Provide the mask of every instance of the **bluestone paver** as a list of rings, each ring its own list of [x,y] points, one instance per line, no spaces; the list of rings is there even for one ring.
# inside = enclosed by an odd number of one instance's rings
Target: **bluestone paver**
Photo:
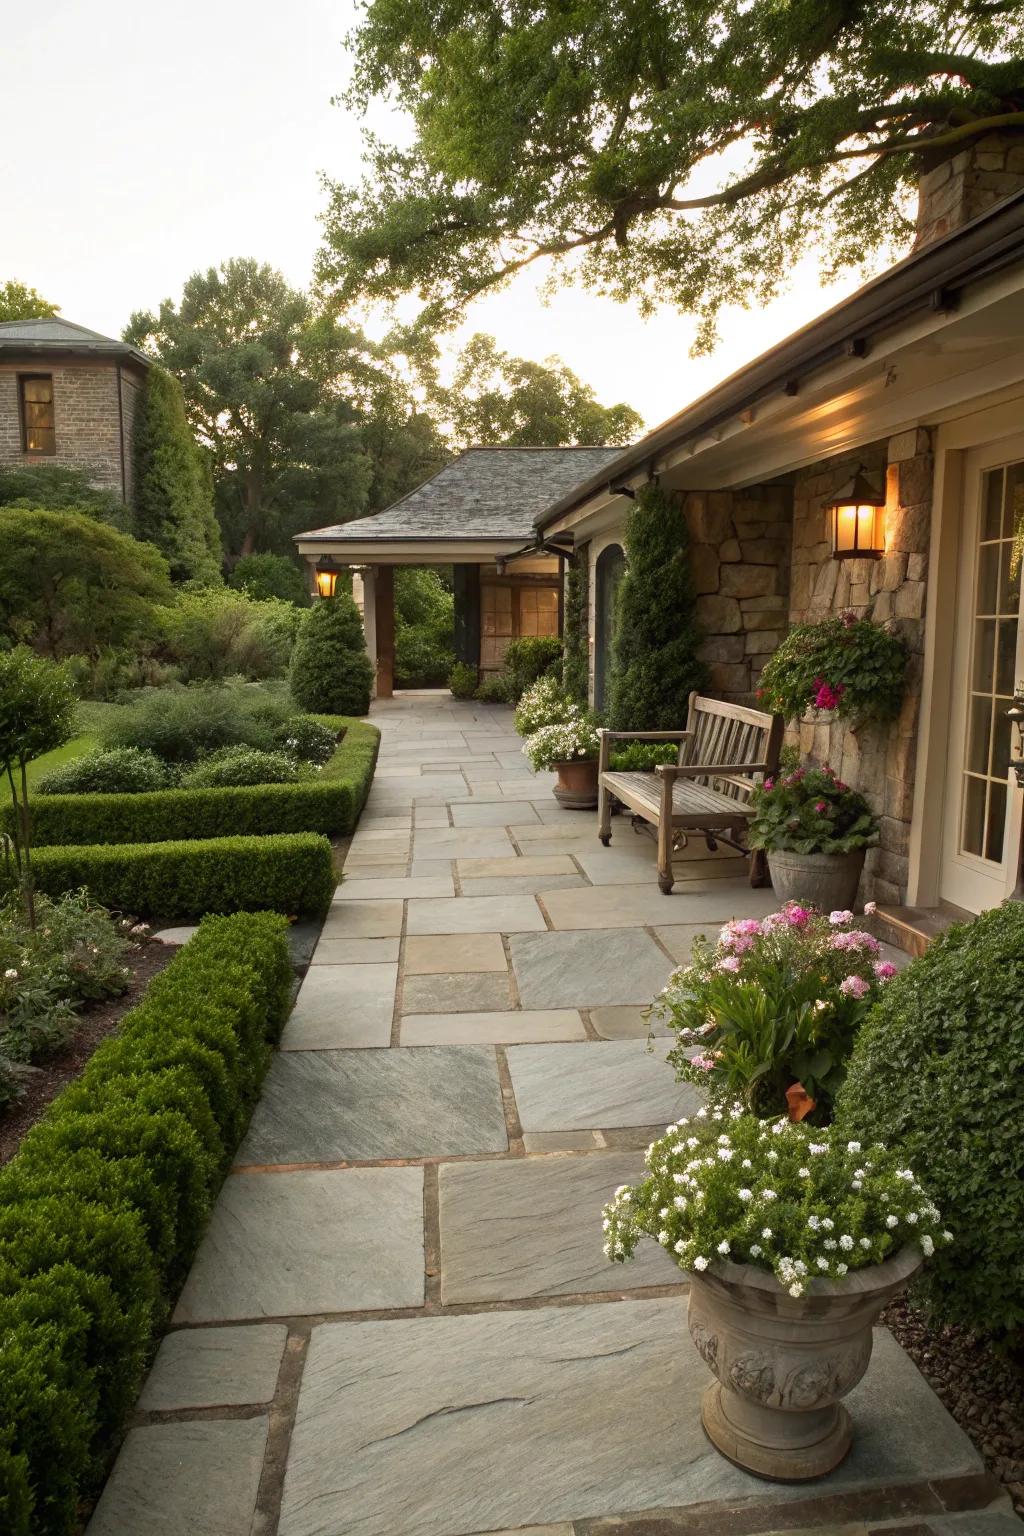
[[[674,1071],[659,1052],[650,1053],[641,1039],[564,1045],[559,1044],[511,1046],[507,1054],[522,1129],[533,1131],[615,1128],[669,1123],[699,1108],[699,1095],[692,1085],[676,1083]]]
[[[389,1044],[398,971],[397,963],[364,963],[311,966],[304,979],[294,1008],[283,1031],[280,1044],[283,1051],[385,1046]]]
[[[164,1338],[137,1405],[147,1412],[264,1404],[273,1400],[288,1331],[282,1323],[263,1323],[256,1325],[183,1329],[171,1332]]]
[[[517,933],[510,937],[510,954],[523,1007],[599,1006],[603,1004],[647,1003],[661,990],[671,973],[672,965],[650,935],[635,929],[605,931]]]

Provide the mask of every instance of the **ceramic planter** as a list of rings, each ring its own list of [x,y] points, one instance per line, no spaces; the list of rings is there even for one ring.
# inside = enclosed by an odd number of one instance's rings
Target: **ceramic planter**
[[[557,782],[552,791],[559,803],[567,808],[590,809],[596,807],[598,796],[598,765],[596,759],[576,759],[552,764],[557,774]]]
[[[846,854],[800,853],[788,850],[773,850],[768,853],[768,863],[773,887],[780,899],[813,906],[825,913],[835,910],[853,910],[867,850],[862,848]]]
[[[882,1264],[859,1270],[838,1281],[812,1279],[806,1295],[793,1299],[769,1271],[724,1261],[690,1277],[688,1327],[698,1351],[716,1378],[702,1398],[702,1425],[713,1444],[728,1459],[753,1474],[771,1480],[802,1481],[824,1476],[842,1461],[852,1443],[853,1423],[840,1401],[864,1375],[872,1350],[872,1328],[884,1306],[909,1283],[923,1262],[920,1249],[907,1247]]]

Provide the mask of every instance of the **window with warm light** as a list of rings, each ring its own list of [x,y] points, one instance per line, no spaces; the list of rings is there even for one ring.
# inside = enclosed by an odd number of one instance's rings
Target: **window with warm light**
[[[19,386],[23,450],[27,453],[51,455],[56,453],[53,384],[52,375],[24,375],[19,377]]]

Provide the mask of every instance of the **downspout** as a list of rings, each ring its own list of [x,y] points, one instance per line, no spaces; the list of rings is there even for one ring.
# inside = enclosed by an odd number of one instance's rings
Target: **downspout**
[[[119,436],[122,500],[127,506],[125,442],[124,435],[123,391],[122,380],[122,366],[119,361],[116,366],[117,395],[118,400]]]

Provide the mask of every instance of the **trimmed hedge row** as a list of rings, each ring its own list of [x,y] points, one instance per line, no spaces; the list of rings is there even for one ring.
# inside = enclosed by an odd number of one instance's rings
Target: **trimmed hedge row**
[[[111,1444],[134,1402],[142,1374],[247,1121],[290,1000],[292,979],[284,919],[270,913],[206,918],[195,937],[151,984],[144,999],[96,1051],[79,1079],[56,1099],[0,1175],[0,1528],[9,1536],[64,1536],[77,1526],[78,1502],[102,1479]]]
[[[87,887],[93,899],[102,905],[143,917],[198,918],[206,914],[269,909],[295,916],[312,917],[327,911],[335,885],[330,842],[315,832],[264,836],[231,836],[198,841],[169,841],[135,844],[103,844],[38,848],[31,859],[37,889],[56,897],[67,891]]]
[[[343,739],[315,782],[223,788],[169,789],[130,794],[95,793],[75,795],[34,796],[32,803],[33,842],[39,847],[197,840],[240,835],[262,836],[305,831],[337,836],[353,831],[369,791],[379,744],[379,731],[369,724],[348,721]],[[0,829],[13,832],[13,809],[5,808]],[[325,723],[337,726],[340,720],[325,716]]]

